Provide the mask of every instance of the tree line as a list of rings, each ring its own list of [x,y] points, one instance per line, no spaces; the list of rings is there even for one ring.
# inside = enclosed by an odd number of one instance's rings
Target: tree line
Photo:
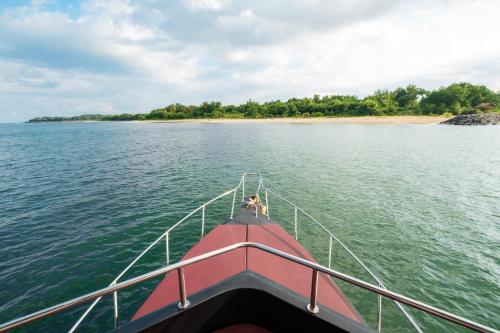
[[[42,117],[31,119],[30,122],[60,121],[112,121],[185,119],[206,118],[259,118],[282,117],[362,116],[407,115],[449,115],[468,114],[481,112],[474,107],[481,103],[494,103],[498,108],[490,111],[500,112],[500,92],[495,92],[483,85],[475,85],[468,83],[456,83],[436,90],[426,90],[411,84],[406,87],[400,87],[394,90],[377,90],[372,94],[363,98],[350,95],[329,95],[323,96],[315,95],[311,98],[293,98],[286,101],[277,100],[268,102],[260,103],[250,100],[243,104],[237,105],[224,105],[220,102],[211,101],[205,102],[200,105],[185,105],[177,103],[142,114],[123,114],[111,115],[91,114],[69,117]]]

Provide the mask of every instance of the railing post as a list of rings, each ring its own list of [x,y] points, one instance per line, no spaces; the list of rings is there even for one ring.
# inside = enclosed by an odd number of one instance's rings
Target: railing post
[[[118,306],[118,293],[119,292],[115,291],[113,293],[114,312],[114,326],[116,330],[118,327]],[[116,282],[113,284],[116,285]]]
[[[331,268],[332,252],[333,243],[333,239],[332,236],[330,236],[329,245],[328,263],[328,268]]]
[[[295,239],[298,240],[298,227],[297,215],[298,211],[297,213],[297,208],[298,207],[294,206],[294,223],[295,235]]]
[[[319,309],[316,303],[317,298],[318,280],[318,271],[315,269],[313,269],[312,274],[311,291],[310,302],[307,306],[307,310],[312,313],[315,314],[319,312]]]
[[[245,176],[243,176],[242,185],[242,202],[244,201],[245,195]]]
[[[268,198],[268,192],[266,189],[265,194],[266,208],[267,218],[269,221],[270,217],[269,209]]]
[[[187,301],[185,285],[184,271],[183,267],[181,267],[177,269],[178,275],[180,300],[178,304],[178,309],[183,310],[189,307],[190,303],[188,299]]]
[[[233,219],[234,213],[234,208],[236,195],[237,189],[235,189],[233,195],[233,197],[232,206],[230,219]]]
[[[201,237],[202,239],[204,235],[205,225],[205,205],[203,205],[202,208],[202,224],[201,233]]]
[[[382,295],[378,294],[377,307],[377,331],[380,332],[381,332],[382,320]],[[379,287],[381,287],[380,284]]]
[[[169,232],[166,232],[165,236],[166,240],[166,262],[167,266],[169,265],[170,261],[169,243]]]

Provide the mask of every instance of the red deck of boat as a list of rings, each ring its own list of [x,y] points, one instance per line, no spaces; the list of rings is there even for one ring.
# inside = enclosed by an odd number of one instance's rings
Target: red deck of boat
[[[312,271],[308,268],[254,248],[243,248],[185,267],[186,292],[188,296],[213,285],[242,271],[250,270],[276,282],[293,291],[306,297],[310,296],[311,279]],[[261,243],[285,252],[311,261],[315,261],[307,251],[289,234],[277,224],[253,225],[224,224],[217,227],[192,248],[182,259],[186,259],[233,244],[247,241]],[[170,273],[164,278],[139,309],[132,319],[136,319],[179,300],[178,281],[176,273]],[[318,289],[318,302],[320,306],[326,306],[356,321],[361,321],[356,312],[342,293],[329,277],[320,274]]]

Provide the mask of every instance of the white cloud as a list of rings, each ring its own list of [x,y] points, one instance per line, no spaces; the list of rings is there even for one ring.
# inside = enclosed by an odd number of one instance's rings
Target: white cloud
[[[109,17],[114,17],[129,16],[135,12],[136,8],[127,0],[87,0],[83,1],[81,7],[84,15],[90,15],[94,16],[99,15]]]
[[[197,10],[199,9],[212,10],[220,10],[228,5],[229,1],[219,0],[184,0],[184,1],[189,8]]]
[[[198,103],[204,100],[220,100],[227,103],[240,103],[250,98],[261,100],[334,93],[367,94],[378,88],[390,88],[415,82],[429,89],[463,80],[487,85],[496,90],[500,89],[500,46],[498,40],[500,3],[494,0],[423,0],[403,3],[389,0],[375,2],[366,0],[262,1],[183,0],[169,2],[112,0],[108,1],[89,0],[83,2],[79,13],[70,15],[61,10],[47,10],[43,3],[22,7],[4,9],[0,14],[0,121],[25,120],[34,116],[44,115],[107,112],[146,112],[155,107],[174,102]]]

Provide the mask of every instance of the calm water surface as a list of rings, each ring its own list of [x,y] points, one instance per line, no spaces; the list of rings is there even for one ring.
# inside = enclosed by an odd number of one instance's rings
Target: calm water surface
[[[78,123],[74,124],[30,124],[0,125],[0,321],[5,321],[107,285],[145,246],[192,209],[214,196],[236,186],[242,172],[257,169],[264,174],[266,183],[300,205],[326,225],[377,273],[390,289],[500,329],[500,127],[459,127],[432,125],[413,125],[187,124]],[[302,243],[325,265],[329,240],[301,216],[299,231]],[[157,281],[153,281],[120,293],[121,321],[126,322]],[[194,216],[192,221],[177,231],[171,242],[174,260],[199,239],[199,216]],[[112,303],[108,296],[81,325],[81,331],[112,328]],[[63,331],[68,329],[85,308],[81,307],[26,328],[35,331]],[[369,324],[374,324],[376,297],[340,284]],[[386,332],[410,331],[407,322],[400,317],[390,301],[384,301],[383,327]],[[130,277],[165,264],[165,247],[157,246],[125,277]],[[370,281],[368,276],[338,247],[334,247],[334,268]],[[271,196],[271,215],[292,232],[293,211]],[[229,215],[230,199],[208,207],[207,218],[210,228]],[[428,332],[456,332],[458,328],[411,311]]]

